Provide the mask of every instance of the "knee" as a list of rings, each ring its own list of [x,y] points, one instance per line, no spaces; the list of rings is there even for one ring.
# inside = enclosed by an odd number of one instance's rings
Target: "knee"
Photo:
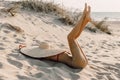
[[[77,63],[74,63],[74,67],[77,68],[85,68],[87,66],[88,62],[87,60]]]
[[[69,34],[67,37],[68,40],[71,41],[75,40],[75,38]]]
[[[84,68],[88,65],[88,61],[83,62],[85,63],[78,65],[81,66],[83,68]]]

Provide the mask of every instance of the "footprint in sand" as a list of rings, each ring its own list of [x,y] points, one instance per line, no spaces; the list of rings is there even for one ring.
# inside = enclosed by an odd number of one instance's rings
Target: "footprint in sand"
[[[101,75],[96,75],[96,78],[99,80],[103,80],[105,78]]]
[[[87,57],[91,58],[93,56],[89,55],[86,54]]]
[[[97,52],[96,52],[92,52],[90,53],[97,54]]]
[[[38,78],[41,78],[45,75],[47,74],[40,72],[38,73],[37,73],[31,76]],[[57,80],[65,80],[60,76],[55,74],[55,75],[57,78]],[[50,77],[49,75],[48,77]]]
[[[110,52],[107,50],[105,50],[105,52]]]
[[[20,75],[16,75],[19,80],[37,80],[30,77]]]
[[[8,38],[6,37],[1,38],[4,40],[5,40]]]
[[[117,45],[120,46],[120,44]]]
[[[106,49],[106,47],[105,46],[101,46],[101,49]]]
[[[6,80],[2,78],[4,77],[2,76],[0,76],[0,80]]]
[[[11,51],[14,53],[8,54],[8,57],[13,57],[18,60],[25,60],[27,58],[25,56],[19,53],[18,49],[17,48],[15,52],[15,50]]]
[[[103,57],[109,57],[111,56],[105,55],[100,55]]]
[[[15,53],[19,53],[19,49],[12,49],[11,52]],[[17,54],[17,56],[18,56],[18,55]]]
[[[8,62],[13,65],[16,66],[16,67],[21,69],[23,66],[23,64],[17,61],[11,59],[7,59]]]
[[[113,57],[116,59],[119,61],[120,61],[120,57]]]
[[[112,79],[107,76],[111,76],[109,75],[104,74],[102,75],[96,75],[97,79],[95,80],[116,80],[112,78]],[[108,74],[109,74],[109,73],[108,72]]]
[[[89,43],[93,45],[96,43],[93,41],[93,40]]]
[[[88,44],[86,44],[87,47],[92,48],[93,46],[94,45]]]
[[[28,38],[26,36],[22,36],[23,40],[24,39]]]
[[[96,60],[92,60],[93,63],[101,63],[101,61]]]
[[[4,44],[2,43],[0,43],[0,46],[4,46]]]
[[[71,75],[71,80],[79,80],[80,78],[80,76],[76,74],[72,73],[68,73]],[[62,76],[61,77],[62,79]],[[61,80],[61,79],[60,78],[60,80]],[[64,80],[64,79],[63,78],[63,80]]]
[[[10,42],[7,37],[3,37],[2,40],[5,42]]]
[[[3,30],[4,33],[9,34],[11,32],[8,30]]]
[[[117,63],[114,65],[106,63],[102,63],[105,67],[103,68],[109,69],[111,71],[116,73],[117,75],[115,76],[119,76],[119,79],[120,77],[119,74],[120,76],[120,69],[119,71],[120,65],[119,63]]]
[[[14,38],[18,36],[16,35],[15,33],[13,36]]]
[[[0,63],[0,68],[4,67],[3,66],[1,62]]]
[[[58,26],[54,24],[51,26],[56,27]]]
[[[96,48],[95,51],[99,51],[100,50]]]
[[[36,24],[34,22],[30,22],[34,25]]]
[[[97,74],[102,75],[111,75],[111,73],[107,72],[97,72]]]
[[[17,38],[16,39],[15,43],[19,43],[18,44],[25,42],[25,40]]]
[[[120,63],[116,63],[115,66],[118,68],[120,68]]]
[[[55,75],[57,77],[57,80],[66,80],[61,75]],[[71,79],[71,80],[75,80],[75,79]],[[74,76],[70,78],[73,78]],[[77,79],[76,79],[77,80]]]
[[[59,40],[57,36],[53,34],[53,35],[55,38],[55,39]]]
[[[0,46],[0,50],[5,50],[5,48],[1,47]]]
[[[106,78],[107,76],[108,80],[116,80],[113,75],[107,75]]]
[[[120,47],[120,41],[116,41],[118,47],[119,45]]]
[[[104,80],[102,79],[109,80],[115,80],[110,78],[112,74],[112,73],[108,71],[109,70],[102,68],[105,70],[101,72],[102,71],[98,71],[95,73],[97,73],[96,77],[100,80]],[[103,75],[104,75],[104,76],[103,77]]]
[[[33,75],[33,76],[37,78],[40,78],[45,75],[44,73],[40,72]]]
[[[98,80],[95,78],[91,78],[91,80]]]
[[[52,42],[49,40],[43,40],[46,42]]]
[[[41,28],[44,32],[48,32],[48,31],[41,27]]]
[[[22,39],[16,38],[17,41],[24,42],[24,40]]]

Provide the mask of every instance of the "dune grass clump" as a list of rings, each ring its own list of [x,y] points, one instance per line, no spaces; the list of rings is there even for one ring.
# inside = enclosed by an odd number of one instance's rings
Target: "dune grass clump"
[[[11,15],[12,16],[16,16],[14,15],[18,12],[17,11],[16,9],[19,7],[15,6],[13,7],[11,7],[7,9],[7,13],[8,11]]]
[[[15,2],[14,4],[14,1],[12,1],[8,3],[1,8],[0,7],[0,12],[2,12],[2,14],[5,13],[10,14],[13,18],[16,14],[17,13],[18,13],[20,9],[20,6],[22,6]]]
[[[22,9],[31,10],[37,12],[43,12],[49,14],[47,13],[52,13],[58,16],[59,17],[58,21],[59,20],[63,23],[69,25],[73,25],[77,22],[78,18],[77,20],[79,13],[77,15],[77,12],[74,16],[70,14],[72,13],[70,12],[69,12],[62,8],[57,4],[55,4],[52,2],[46,2],[42,0],[25,0],[23,1],[19,1],[20,5],[21,3]]]
[[[88,31],[96,33],[97,32],[97,28],[95,27],[93,26],[95,25],[90,24],[86,26],[85,29],[90,30]]]
[[[46,12],[44,13],[54,12],[58,14],[61,14],[62,11],[65,11],[57,5],[53,4],[55,3],[49,2],[45,2],[41,0],[23,0],[25,1],[21,1],[21,2],[23,9],[27,9],[32,10],[38,12]]]
[[[92,22],[95,26],[97,28],[103,32],[108,33],[106,34],[111,34],[110,30],[109,29],[107,24],[105,24],[107,18],[102,19],[104,20],[98,21],[92,21]]]
[[[64,16],[61,16],[59,19],[61,22],[66,24],[67,25],[74,25],[78,22],[79,18],[81,15],[80,13],[77,13],[73,15],[72,11],[70,15],[70,12],[67,12],[69,13]]]
[[[59,20],[63,23],[67,25],[75,25],[78,21],[81,16],[81,12],[71,12],[66,10],[62,8],[57,4],[55,4],[52,2],[46,2],[42,0],[22,0],[24,1],[19,1],[14,3],[17,4],[21,5],[22,9],[29,10],[37,12],[42,12],[47,14],[51,13],[58,16],[58,20]],[[102,21],[92,21],[92,22],[95,26],[96,27],[96,28],[93,28],[94,27],[90,27],[86,28],[93,32],[95,32],[98,30],[96,29],[97,27],[99,30],[100,30],[108,34],[111,34],[110,29],[109,31],[108,26],[106,23],[105,25],[106,19],[105,17]],[[11,14],[13,16],[15,15],[11,13],[11,7],[10,10],[8,10]]]

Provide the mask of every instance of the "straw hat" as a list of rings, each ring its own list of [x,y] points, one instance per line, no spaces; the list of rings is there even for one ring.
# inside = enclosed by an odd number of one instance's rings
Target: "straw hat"
[[[64,51],[60,49],[57,49],[51,48],[49,44],[45,42],[41,42],[43,43],[39,43],[41,44],[38,46],[27,47],[21,48],[20,52],[25,55],[30,56],[28,57],[38,58],[42,58],[51,56],[56,55]]]

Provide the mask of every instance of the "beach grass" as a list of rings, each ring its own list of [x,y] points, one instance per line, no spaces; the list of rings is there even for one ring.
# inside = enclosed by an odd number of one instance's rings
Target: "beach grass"
[[[111,32],[109,28],[107,27],[110,25],[107,24],[106,17],[102,20],[100,21],[92,21],[92,22],[95,26],[97,28],[103,32],[108,33],[106,34],[111,34]]]
[[[71,12],[65,9],[66,8],[62,8],[58,5],[60,4],[55,4],[52,2],[46,2],[42,0],[37,1],[39,0],[25,0],[23,1],[19,1],[18,3],[22,5],[22,9],[29,10],[37,12],[43,12],[47,14],[52,13],[58,16],[59,17],[58,20],[67,25],[75,25],[79,18],[78,16],[82,15],[81,14],[80,12]]]
[[[22,0],[24,1],[19,1],[14,3],[19,3],[22,7],[22,9],[29,10],[36,12],[42,12],[47,14],[51,13],[58,16],[58,20],[65,24],[66,25],[70,25],[74,26],[78,21],[81,16],[82,12],[71,12],[66,9],[59,6],[59,4],[55,4],[52,2],[46,2],[42,0]],[[99,21],[92,21],[92,22],[95,26],[95,27],[103,32],[108,33],[106,34],[111,34],[110,29],[109,31],[108,26],[106,23],[105,25],[106,19],[105,17],[103,20]],[[96,29],[94,28],[89,28],[91,27],[87,28],[88,29],[93,32],[96,32]]]

